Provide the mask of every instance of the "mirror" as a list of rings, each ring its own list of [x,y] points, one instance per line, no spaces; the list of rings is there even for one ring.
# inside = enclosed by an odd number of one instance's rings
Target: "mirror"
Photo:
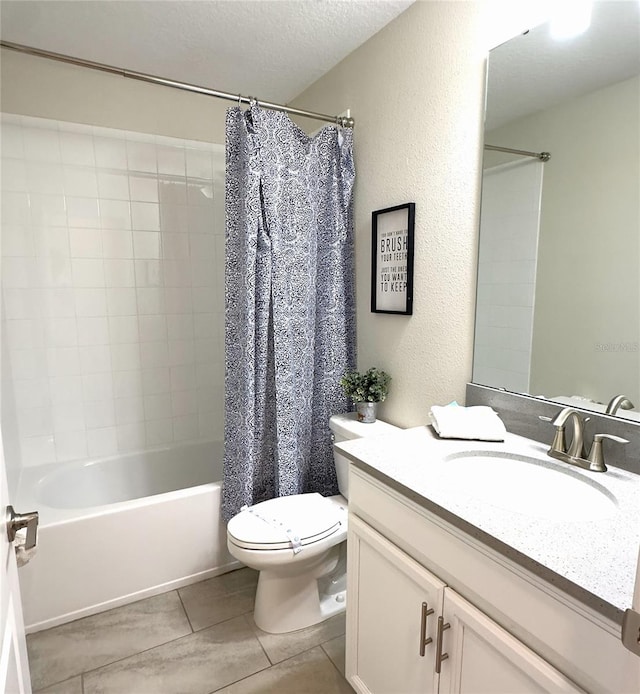
[[[575,38],[561,41],[551,38],[548,25],[542,25],[492,50],[489,58],[473,382],[604,412],[615,395],[624,394],[628,399],[615,414],[640,421],[640,2],[595,2],[590,29]],[[485,149],[489,145],[551,155],[549,160]]]

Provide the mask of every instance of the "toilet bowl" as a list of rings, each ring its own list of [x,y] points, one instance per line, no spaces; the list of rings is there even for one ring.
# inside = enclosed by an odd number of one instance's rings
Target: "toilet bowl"
[[[227,529],[227,543],[230,553],[243,564],[260,571],[253,618],[259,628],[270,633],[283,633],[309,627],[345,610],[346,593],[346,546],[348,511],[348,460],[334,451],[334,460],[341,494],[329,497],[314,493],[281,497],[262,502],[240,512],[229,521]],[[329,423],[334,442],[397,431],[395,427],[379,420],[374,423],[357,422],[354,414],[332,416]]]

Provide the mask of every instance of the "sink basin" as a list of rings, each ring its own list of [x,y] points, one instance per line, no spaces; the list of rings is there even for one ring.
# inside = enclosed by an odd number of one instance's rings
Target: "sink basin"
[[[451,482],[457,491],[495,507],[530,516],[555,521],[588,521],[609,517],[617,512],[617,503],[614,495],[597,481],[577,472],[556,466],[552,462],[524,455],[508,453],[503,451],[475,451],[450,454],[443,460],[443,475],[452,475]]]

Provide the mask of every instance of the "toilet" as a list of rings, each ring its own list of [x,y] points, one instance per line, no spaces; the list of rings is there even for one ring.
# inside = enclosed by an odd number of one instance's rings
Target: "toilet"
[[[328,497],[313,493],[281,497],[262,502],[242,511],[230,520],[227,527],[227,544],[230,553],[242,563],[260,572],[255,600],[254,619],[258,628],[271,633],[284,633],[304,628],[323,621],[345,610],[346,588],[346,548],[348,509],[348,460],[334,450],[334,458],[340,494]],[[331,416],[329,424],[334,442],[399,431],[396,427],[385,422],[363,423],[357,421],[355,413]]]

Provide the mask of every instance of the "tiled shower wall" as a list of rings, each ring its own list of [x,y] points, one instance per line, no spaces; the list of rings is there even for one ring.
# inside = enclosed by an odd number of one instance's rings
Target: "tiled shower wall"
[[[22,466],[108,455],[190,440],[222,438],[223,400],[224,151],[223,146],[5,114],[2,118],[2,205],[3,437],[7,454],[18,455]]]
[[[484,171],[483,180],[475,338],[473,370],[473,382],[517,392],[529,392],[538,238],[539,232],[543,163],[531,160],[521,160],[514,163],[498,166]]]

